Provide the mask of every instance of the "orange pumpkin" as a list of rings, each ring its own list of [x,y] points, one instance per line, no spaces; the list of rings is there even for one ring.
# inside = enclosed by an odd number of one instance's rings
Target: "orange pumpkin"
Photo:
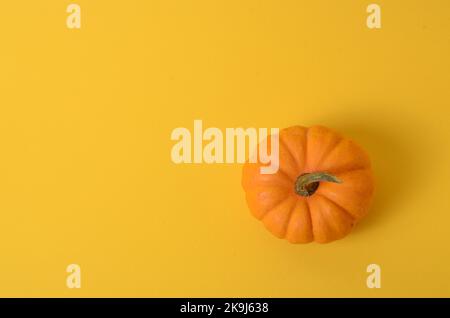
[[[243,168],[242,182],[249,208],[253,215],[264,223],[265,227],[277,237],[286,239],[293,243],[306,243],[310,242],[327,243],[345,237],[359,220],[366,215],[374,192],[374,181],[369,156],[356,143],[325,127],[315,126],[308,128],[296,126],[279,131],[279,170],[274,174],[260,174],[261,163],[246,163]],[[270,146],[270,137],[267,142]]]

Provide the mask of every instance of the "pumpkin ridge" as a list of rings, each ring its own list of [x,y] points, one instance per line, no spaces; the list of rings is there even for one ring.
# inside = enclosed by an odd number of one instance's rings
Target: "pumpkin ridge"
[[[287,239],[287,233],[292,221],[293,214],[296,208],[302,201],[301,199],[297,199],[291,210],[290,214],[286,227],[285,239]],[[314,241],[314,234],[312,231],[312,223],[309,206],[306,199],[305,202],[305,206],[307,210],[309,225],[311,228],[312,237],[312,241]]]
[[[268,214],[278,207],[286,200],[289,198],[289,194],[287,197],[281,200],[271,208],[267,210],[264,214],[260,219],[262,222],[266,218]]]
[[[282,202],[289,198],[290,194],[288,193],[284,196],[270,207],[271,208],[266,209],[266,211],[258,218],[256,219],[262,220],[266,215],[268,213],[272,210],[279,206]],[[251,191],[246,192],[246,197],[254,193],[259,193],[262,191],[253,190],[249,190]]]
[[[307,167],[308,171],[312,168],[313,170],[317,168],[334,150],[342,141],[346,139],[345,137],[335,132],[335,131],[320,125],[316,125],[308,128],[307,129],[305,135],[305,148],[304,152],[305,158],[305,167]],[[328,130],[331,134],[335,134],[338,138],[338,140],[334,143],[332,145],[328,151],[317,161],[319,162],[310,162],[310,160],[308,160],[310,150],[308,148],[308,144],[310,143],[309,138],[310,140],[310,133],[309,133],[312,128],[324,128]]]
[[[308,156],[308,142],[310,127],[306,129],[305,136],[305,141],[304,154],[304,158],[305,162],[304,163],[304,167],[307,169],[309,167]],[[309,210],[309,205],[308,208]]]
[[[345,166],[339,169],[333,169],[329,170],[335,175],[338,176],[342,174],[352,173],[357,171],[361,171],[370,170],[371,167],[369,163],[369,166],[366,167],[362,166],[356,166],[351,168],[345,167]]]
[[[342,178],[341,176],[343,175],[350,174],[357,172],[369,171],[370,173],[371,167],[355,167],[357,168],[348,169],[344,169],[334,170],[334,174],[339,177]]]
[[[245,191],[247,191],[255,186],[257,186],[260,184],[264,184],[261,186],[271,187],[273,186],[286,188],[286,189],[290,188],[290,184],[294,181],[284,172],[279,169],[276,174],[272,175],[273,176],[278,176],[283,181],[279,180],[271,181],[266,180],[264,181],[258,180],[258,176],[262,176],[260,172],[251,172],[249,177],[246,177],[244,181],[243,179],[242,186]],[[244,166],[244,169],[246,169],[246,166]],[[269,180],[272,179],[271,177]]]
[[[316,166],[320,166],[333,152],[342,142],[346,140],[345,138],[341,137],[339,137],[339,138],[322,157],[316,163],[315,162]]]
[[[333,200],[322,194],[318,193],[315,193],[319,196],[323,198],[328,201],[334,205],[339,208],[339,210],[343,211],[343,213],[347,215],[353,222],[356,222],[358,218],[353,215],[349,212],[343,207],[337,203]]]
[[[362,164],[359,161],[357,165],[353,165],[355,164],[351,162],[343,166],[338,169],[332,169],[334,173],[349,171],[349,170],[370,169],[371,167],[371,163],[369,159],[366,163]],[[347,142],[352,144],[355,145],[364,156],[368,157],[366,152],[357,145],[353,140],[346,138],[341,138],[340,142],[336,144],[334,148],[327,154],[327,158],[331,156],[339,147],[343,142]],[[324,164],[325,160],[322,160],[321,159],[320,163]]]
[[[309,198],[305,199],[306,205],[308,211],[311,228],[311,231],[313,239],[313,241],[316,241],[315,238],[314,226],[312,218],[312,211],[310,205]]]
[[[280,173],[290,181],[293,182],[296,181],[290,176],[289,175],[284,169],[284,167],[283,169],[280,163],[279,168],[277,173]]]
[[[298,161],[293,155],[294,151],[289,147],[287,142],[284,140],[283,139],[281,133],[280,136],[280,145],[282,145],[287,149],[290,156],[293,161],[296,165],[297,168],[300,172],[301,168],[301,164]],[[305,160],[305,151],[303,151],[303,160]],[[304,145],[306,145],[306,139],[304,142]],[[304,148],[307,146],[303,147]]]
[[[334,213],[338,214],[328,213],[324,214],[319,208],[318,214],[319,213],[323,223],[320,224],[320,228],[325,228],[327,233],[324,237],[320,239],[320,241],[314,240],[321,244],[325,244],[334,241],[339,240],[346,236],[351,230],[355,222],[352,216],[348,215],[346,211],[324,196],[320,195],[321,198],[328,202],[333,206],[337,207]],[[335,217],[337,214],[339,218],[343,218],[343,216],[350,219],[350,227],[347,231],[343,231],[338,222],[335,221]],[[337,212],[341,210],[345,213]],[[347,222],[346,220],[342,222]]]
[[[286,149],[288,154],[290,158],[295,164],[295,166],[299,169],[297,161],[295,159],[292,154],[290,149],[283,140],[280,133],[279,140],[279,144]],[[279,171],[281,171],[287,175],[291,181],[295,181],[295,178],[290,177],[288,173],[285,171],[284,170],[284,166],[283,168],[281,164],[279,166]]]
[[[297,205],[299,200],[297,199],[295,200],[294,200],[292,205],[291,206],[289,210],[289,214],[287,220],[284,225],[283,233],[282,238],[285,239],[286,239],[287,233],[291,220],[293,213],[294,210]]]

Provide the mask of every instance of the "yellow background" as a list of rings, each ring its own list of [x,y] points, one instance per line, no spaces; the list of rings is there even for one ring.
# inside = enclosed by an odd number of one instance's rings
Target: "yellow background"
[[[66,26],[66,8],[70,1],[4,1],[0,14],[0,296],[123,296],[128,297],[169,296],[334,297],[450,296],[450,93],[450,2],[446,0],[244,1],[240,0],[78,1],[82,10],[82,30],[69,30]],[[371,155],[377,179],[377,194],[371,214],[346,239],[327,245],[293,245],[272,236],[248,211],[240,184],[241,165],[174,165],[170,158],[172,129],[182,126],[192,129],[194,119],[202,119],[205,127],[280,127],[321,124],[337,129],[360,143]],[[366,26],[366,6],[374,1],[382,6],[382,30],[369,30]],[[76,290],[66,288],[66,265],[74,263],[82,266],[82,289]],[[382,266],[382,289],[366,288],[366,266],[372,262]]]

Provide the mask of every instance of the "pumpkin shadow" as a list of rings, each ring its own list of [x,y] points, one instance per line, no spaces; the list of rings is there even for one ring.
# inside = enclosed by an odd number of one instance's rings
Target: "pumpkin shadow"
[[[362,120],[354,121],[359,124],[350,124],[343,122],[330,122],[330,126],[356,142],[367,151],[371,159],[375,180],[375,192],[373,202],[368,215],[357,224],[352,232],[352,235],[357,234],[370,228],[380,226],[388,221],[392,213],[399,209],[395,209],[399,204],[411,197],[416,190],[412,178],[417,178],[416,170],[412,175],[414,165],[414,150],[417,146],[413,140],[407,138],[406,133],[395,129],[395,126],[389,125],[383,128],[383,124],[374,126]]]

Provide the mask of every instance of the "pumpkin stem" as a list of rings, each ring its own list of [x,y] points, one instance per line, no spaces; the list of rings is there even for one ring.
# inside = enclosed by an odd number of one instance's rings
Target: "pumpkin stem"
[[[319,183],[322,181],[338,183],[339,184],[343,182],[340,179],[333,175],[325,172],[315,172],[313,173],[307,173],[300,175],[297,179],[295,183],[295,191],[298,195],[305,196],[305,197],[310,196],[315,193],[315,192],[319,186]]]

